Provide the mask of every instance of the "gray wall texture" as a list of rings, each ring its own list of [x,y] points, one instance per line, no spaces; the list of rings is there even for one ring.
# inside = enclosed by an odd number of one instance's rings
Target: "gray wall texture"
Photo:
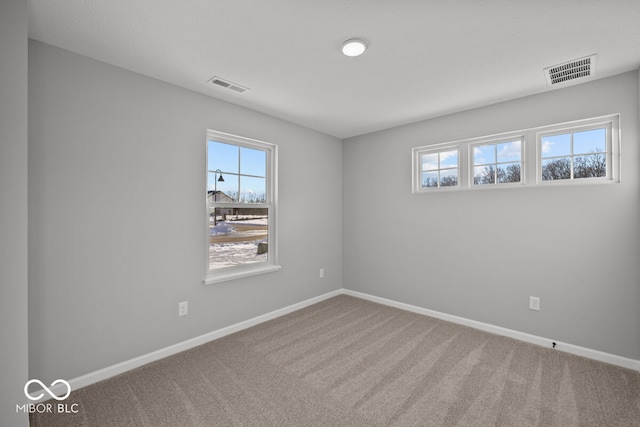
[[[30,374],[46,382],[58,378],[71,379],[271,311],[342,288],[342,143],[338,139],[31,40],[29,47],[29,316]],[[279,152],[279,262],[283,268],[278,272],[207,286],[201,284],[205,270],[205,137],[207,128],[278,144]],[[189,301],[189,316],[178,317],[178,301]],[[325,268],[325,279],[319,279],[319,268]]]
[[[332,137],[37,42],[29,42],[28,116],[29,374],[46,382],[58,378],[71,379],[342,287],[634,359],[640,359],[640,264],[638,260],[640,198],[638,169],[639,93],[638,71],[341,141]],[[622,183],[615,184],[411,195],[411,148],[620,112],[622,137]],[[279,272],[207,286],[201,285],[205,267],[204,246],[205,132],[208,128],[274,143],[279,145]],[[16,195],[18,233],[13,240],[24,251],[25,189]],[[26,185],[25,143],[18,143],[13,175],[20,186]],[[20,257],[14,279],[24,283],[26,259]],[[528,296],[541,297],[541,312],[528,311]],[[177,302],[189,300],[189,316],[177,317]],[[16,340],[15,357],[26,356],[26,346]],[[14,297],[19,299],[27,286],[16,284]],[[23,304],[10,319],[27,316]],[[25,138],[20,128],[15,129],[17,141]],[[317,277],[322,266],[326,278]],[[12,379],[23,381],[19,371]]]
[[[638,260],[640,198],[638,130],[638,71],[624,74],[349,139],[344,142],[344,284],[345,288],[527,333],[634,359],[640,359],[640,264]],[[411,149],[415,147],[489,135],[605,115],[621,113],[622,182],[617,184],[504,189],[426,194],[411,194]],[[528,296],[541,297],[541,310],[537,312],[528,309]]]
[[[0,199],[0,343],[0,426],[28,426],[27,414],[16,412],[16,405],[26,403],[23,388],[28,379],[28,236],[28,194],[28,159],[27,72],[28,61],[27,26],[27,0],[9,0],[0,2]]]

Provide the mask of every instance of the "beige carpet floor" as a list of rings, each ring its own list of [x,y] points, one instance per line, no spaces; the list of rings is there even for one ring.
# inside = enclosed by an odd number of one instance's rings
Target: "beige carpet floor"
[[[341,295],[298,311],[73,392],[65,403],[77,403],[78,414],[36,414],[31,416],[31,426],[147,426],[513,426],[640,426],[640,373],[355,298]]]

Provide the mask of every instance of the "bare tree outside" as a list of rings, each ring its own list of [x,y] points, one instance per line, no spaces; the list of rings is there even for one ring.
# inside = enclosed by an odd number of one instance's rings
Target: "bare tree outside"
[[[586,156],[582,156],[574,158],[574,178],[580,178],[605,177],[607,172],[606,163],[606,155],[601,152],[594,152],[594,153]]]
[[[571,158],[567,157],[550,160],[545,160],[542,166],[542,180],[556,180],[571,179],[573,170],[573,178],[586,178],[605,177],[607,173],[606,160],[606,154],[596,149],[590,154],[573,157],[573,169]]]
[[[515,164],[511,164],[504,167],[498,167],[497,174],[498,182],[503,183],[521,182],[521,166],[519,162]]]
[[[423,177],[422,186],[423,188],[427,188],[438,187],[438,181],[437,177],[435,178],[430,176],[428,177]]]
[[[459,151],[457,148],[443,151],[431,152],[425,153],[420,155],[420,165],[422,177],[422,188],[426,188],[449,187],[458,185],[458,157]]]
[[[505,183],[521,182],[522,154],[523,140],[519,138],[512,140],[503,142],[491,143],[487,143],[474,146],[473,151],[473,169],[474,185],[500,184]]]
[[[474,178],[474,184],[478,185],[491,184],[495,184],[495,175],[496,169],[492,164],[488,166],[480,167],[475,167]]]
[[[445,187],[456,186],[458,183],[458,179],[457,175],[451,175],[441,176],[438,186],[438,177],[428,176],[423,178],[422,185],[423,188],[438,187]]]
[[[456,186],[458,183],[458,179],[457,175],[449,175],[441,178],[440,185],[441,187]]]
[[[542,180],[554,180],[571,179],[571,162],[569,158],[559,158],[561,159],[550,160],[544,161],[542,168]]]

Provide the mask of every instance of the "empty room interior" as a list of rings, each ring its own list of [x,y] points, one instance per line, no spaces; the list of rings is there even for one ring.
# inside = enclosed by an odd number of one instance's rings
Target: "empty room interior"
[[[640,2],[630,0],[556,1],[302,1],[4,0],[0,5],[0,127],[2,367],[0,424],[8,426],[204,426],[229,425],[406,426],[639,426],[640,415]]]

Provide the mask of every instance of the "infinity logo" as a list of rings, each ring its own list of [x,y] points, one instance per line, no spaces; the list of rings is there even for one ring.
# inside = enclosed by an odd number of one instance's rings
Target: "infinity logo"
[[[31,400],[37,400],[41,399],[44,395],[44,393],[40,393],[39,395],[35,397],[29,394],[28,388],[33,382],[41,386],[43,391],[46,391],[52,398],[60,401],[65,399],[69,396],[71,392],[71,388],[70,384],[66,381],[62,379],[57,379],[51,383],[51,388],[61,383],[65,385],[67,389],[66,393],[63,397],[58,397],[54,392],[38,379],[32,379],[25,384],[24,391],[26,397]]]

